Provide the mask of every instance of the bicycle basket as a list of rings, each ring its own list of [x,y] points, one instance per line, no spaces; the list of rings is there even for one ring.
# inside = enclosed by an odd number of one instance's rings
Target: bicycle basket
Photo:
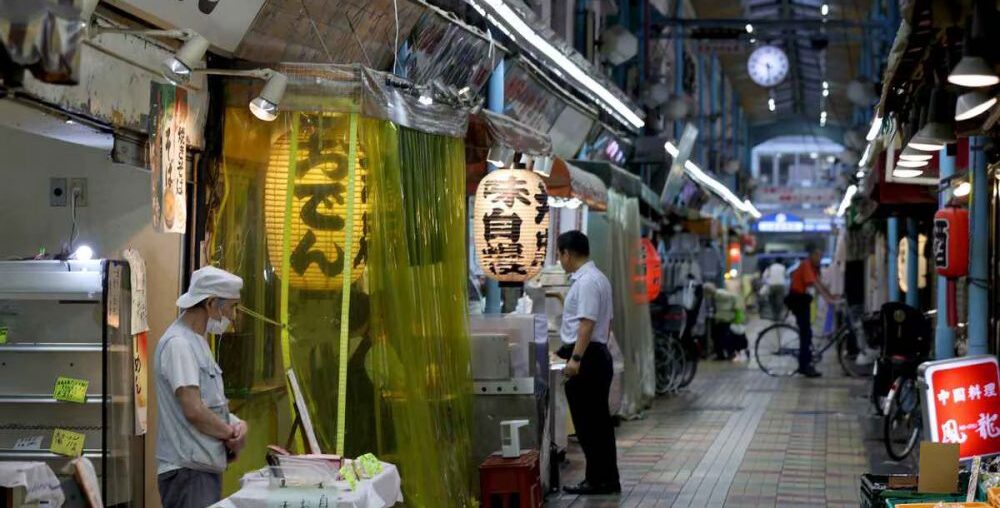
[[[880,312],[884,345],[882,358],[901,356],[915,361],[923,359],[928,357],[933,340],[932,330],[929,322],[919,310],[899,302],[890,302],[883,305]]]

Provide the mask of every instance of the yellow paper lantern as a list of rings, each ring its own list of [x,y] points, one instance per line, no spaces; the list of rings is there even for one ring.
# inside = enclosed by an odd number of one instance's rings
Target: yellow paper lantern
[[[367,160],[362,145],[357,145],[353,205],[353,224],[347,224],[349,163],[349,114],[320,113],[297,115],[299,124],[295,154],[295,175],[291,208],[290,249],[290,287],[308,290],[342,290],[345,259],[350,258],[351,282],[355,281],[364,271],[367,255],[368,212],[367,207]],[[290,127],[274,139],[271,148],[265,186],[265,222],[270,261],[280,278],[282,273],[286,203],[289,164],[293,149],[291,139],[294,131]],[[351,253],[345,252],[348,227],[353,231]]]
[[[548,243],[549,213],[547,187],[541,177],[532,171],[517,169],[502,169],[491,172],[481,181],[477,190],[474,208],[474,237],[480,266],[488,277],[503,282],[522,282],[535,276],[543,269]]]

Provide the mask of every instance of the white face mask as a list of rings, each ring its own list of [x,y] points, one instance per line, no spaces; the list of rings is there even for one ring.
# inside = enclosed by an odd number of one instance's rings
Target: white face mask
[[[209,334],[220,335],[225,333],[229,330],[231,323],[230,319],[224,316],[220,319],[217,319],[209,317],[207,324],[206,331]]]

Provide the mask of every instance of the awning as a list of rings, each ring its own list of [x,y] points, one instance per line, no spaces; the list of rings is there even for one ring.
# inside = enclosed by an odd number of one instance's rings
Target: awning
[[[868,176],[863,181],[863,185],[860,190],[861,200],[857,202],[858,220],[863,221],[875,217],[886,217],[897,215],[916,217],[933,213],[938,207],[936,188],[923,185],[904,184],[886,181],[885,172],[886,165],[884,156],[878,158]]]
[[[577,198],[594,211],[605,211],[607,207],[607,188],[603,181],[598,177],[562,160],[557,158],[554,162],[551,174],[546,180],[550,196],[565,198]]]
[[[487,171],[486,158],[491,148],[508,147],[521,154],[549,156],[552,152],[552,144],[549,136],[505,115],[483,109],[479,114],[470,116],[465,141],[467,176],[467,193],[473,194]]]
[[[628,196],[638,198],[642,204],[641,211],[647,215],[651,211],[663,216],[663,208],[659,201],[659,196],[644,184],[639,177],[609,162],[574,160],[569,163],[595,175],[601,179],[608,187]]]

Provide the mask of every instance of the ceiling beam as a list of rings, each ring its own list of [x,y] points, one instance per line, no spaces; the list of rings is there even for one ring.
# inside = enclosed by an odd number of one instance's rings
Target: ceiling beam
[[[783,29],[784,48],[789,60],[789,65],[793,79],[792,83],[794,100],[793,107],[793,112],[797,114],[802,114],[804,106],[803,102],[802,85],[802,69],[799,59],[797,39],[794,36],[796,30],[793,26]],[[781,0],[781,15],[783,20],[790,21],[796,21],[792,12],[791,0]]]
[[[829,19],[825,21],[821,19],[796,19],[790,18],[770,19],[740,18],[695,18],[691,19],[672,17],[658,20],[656,27],[661,28],[678,26],[690,28],[736,28],[743,29],[747,23],[752,23],[755,33],[770,31],[783,31],[790,29],[805,31],[828,31],[859,30],[863,31],[879,29],[884,29],[883,25],[877,22],[836,19]],[[787,9],[788,1],[784,0],[783,4]]]

